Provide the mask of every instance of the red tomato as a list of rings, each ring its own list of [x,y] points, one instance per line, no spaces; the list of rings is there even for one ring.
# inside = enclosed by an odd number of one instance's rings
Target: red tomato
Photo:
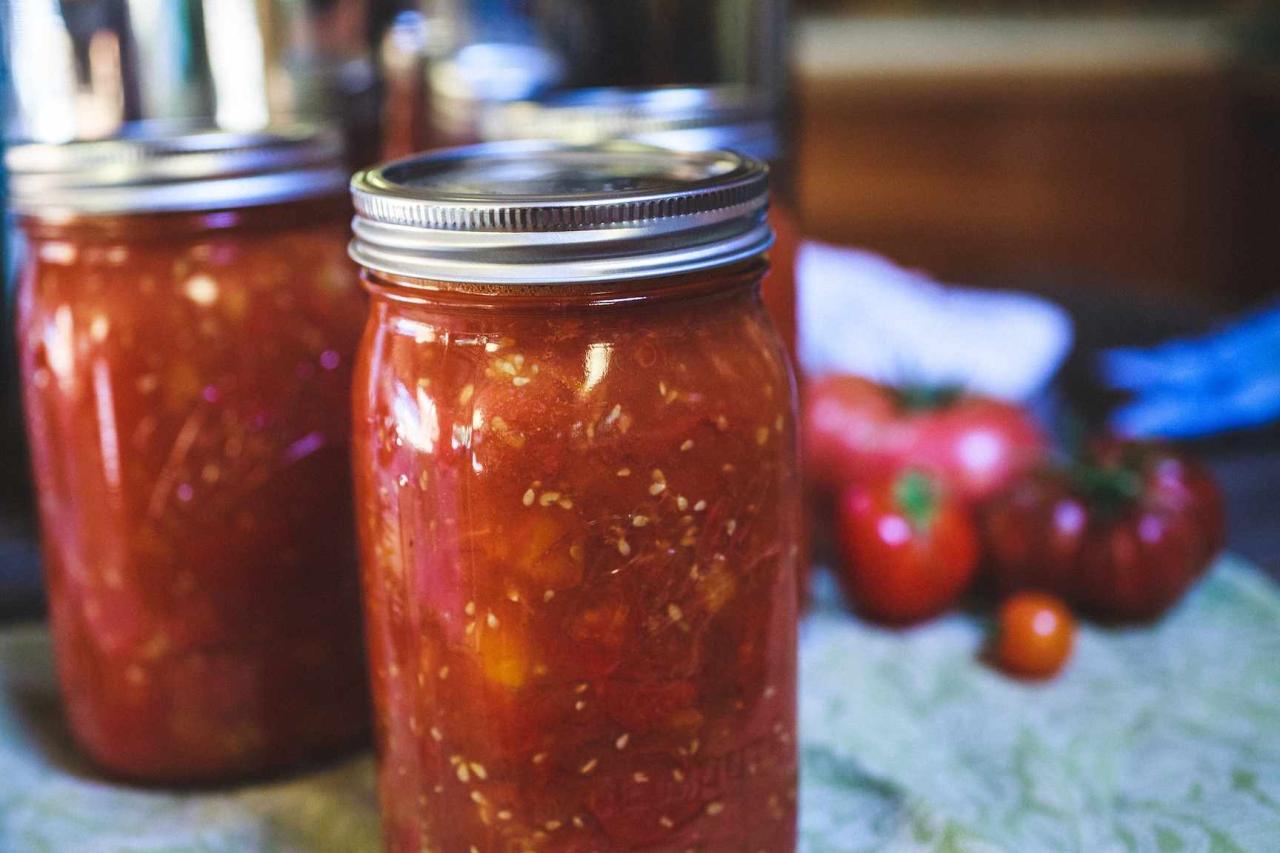
[[[968,501],[981,500],[997,492],[1040,457],[1046,444],[1042,433],[1027,413],[1015,405],[947,389],[895,390],[856,376],[827,376],[808,384],[804,416],[806,469],[813,483],[834,491],[852,483],[873,483],[891,477],[908,468],[925,470],[940,477],[959,498]]]
[[[1029,475],[984,508],[982,524],[991,579],[999,593],[1038,588],[1061,596],[1089,615],[1110,620],[1145,620],[1157,617],[1179,600],[1224,544],[1225,526],[1221,497],[1209,474],[1193,461],[1152,444],[1106,442],[1078,464]]]
[[[1113,440],[1107,440],[1093,447],[1095,455],[1106,465],[1128,468],[1140,472],[1147,484],[1147,488],[1165,508],[1182,510],[1198,519],[1203,558],[1202,572],[1226,545],[1226,528],[1225,507],[1220,490],[1208,470],[1196,461],[1155,443]]]
[[[968,512],[957,502],[944,496],[935,480],[919,472],[908,472],[892,482],[873,488],[855,486],[848,490],[841,501],[838,530],[844,565],[840,578],[847,595],[860,612],[873,619],[894,623],[913,622],[941,613],[969,587],[979,557],[978,536]]]
[[[1074,619],[1064,603],[1053,596],[1031,592],[1013,595],[1003,603],[998,616],[998,632],[994,653],[996,661],[1002,669],[1011,674],[1027,678],[1047,678],[1057,673],[1069,658],[1074,641],[1075,627]]]

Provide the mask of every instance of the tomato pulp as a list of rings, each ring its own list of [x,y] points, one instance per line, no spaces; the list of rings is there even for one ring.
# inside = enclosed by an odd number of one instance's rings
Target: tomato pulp
[[[385,832],[392,851],[433,850],[794,849],[796,795],[794,582],[799,522],[792,378],[759,296],[760,262],[660,281],[537,287],[448,285],[367,272],[373,307],[355,375],[355,470]]]
[[[356,745],[367,730],[357,573],[349,494],[349,374],[366,304],[344,254],[348,207],[340,200],[310,200],[215,212],[89,215],[58,223],[27,218],[28,251],[19,294],[19,337],[27,419],[38,495],[52,630],[67,716],[75,737],[93,760],[113,775],[145,782],[205,782],[257,775]]]

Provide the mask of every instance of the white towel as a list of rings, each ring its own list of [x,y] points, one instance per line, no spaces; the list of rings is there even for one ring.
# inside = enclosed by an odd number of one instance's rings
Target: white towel
[[[800,360],[809,376],[835,372],[859,374],[884,383],[960,384],[976,393],[1013,401],[1028,400],[1048,383],[1070,350],[1073,337],[1071,317],[1059,305],[1029,294],[979,290],[940,284],[919,272],[907,270],[872,252],[806,241],[799,250],[797,266],[798,309],[801,329]]]

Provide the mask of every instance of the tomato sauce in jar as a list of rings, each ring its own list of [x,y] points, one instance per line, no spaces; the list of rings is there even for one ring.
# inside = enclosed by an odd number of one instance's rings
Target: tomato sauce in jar
[[[14,199],[27,242],[18,295],[18,334],[25,407],[37,491],[50,619],[66,714],[75,739],[96,764],[113,776],[148,783],[205,783],[257,776],[356,746],[368,735],[368,721],[357,564],[349,492],[349,375],[367,303],[344,253],[350,212],[339,145],[326,133],[301,128],[273,134],[197,133],[18,148],[10,152]]]
[[[794,380],[759,294],[767,243],[765,168],[729,153],[683,154],[631,144],[572,149],[552,143],[496,143],[404,160],[356,175],[355,258],[363,264],[373,304],[355,374],[355,473],[385,838],[392,851],[792,850],[795,842],[796,744],[795,571],[800,521],[794,426]]]

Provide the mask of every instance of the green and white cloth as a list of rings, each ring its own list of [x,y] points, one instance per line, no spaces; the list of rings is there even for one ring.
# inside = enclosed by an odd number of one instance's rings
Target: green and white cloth
[[[985,633],[980,619],[960,613],[905,632],[860,624],[832,604],[821,605],[804,625],[801,647],[802,850],[818,853],[872,850],[1003,851],[1280,851],[1280,591],[1260,573],[1237,560],[1225,559],[1179,608],[1154,627],[1135,629],[1082,628],[1072,662],[1059,678],[1041,685],[1009,680],[977,660]],[[167,794],[120,787],[97,780],[68,744],[60,719],[46,631],[39,625],[0,631],[0,851],[76,853],[220,853],[224,851],[377,851],[378,831],[371,758],[366,756],[293,780],[218,793]]]
[[[801,726],[803,834],[807,851],[918,850],[957,851],[1280,851],[1280,594],[1272,581],[1240,562],[1226,558],[1180,607],[1153,627],[1136,629],[1081,628],[1069,667],[1050,683],[1028,684],[1010,680],[976,661],[986,633],[978,619],[957,615],[902,634],[869,627],[832,612],[814,614],[802,642]]]

